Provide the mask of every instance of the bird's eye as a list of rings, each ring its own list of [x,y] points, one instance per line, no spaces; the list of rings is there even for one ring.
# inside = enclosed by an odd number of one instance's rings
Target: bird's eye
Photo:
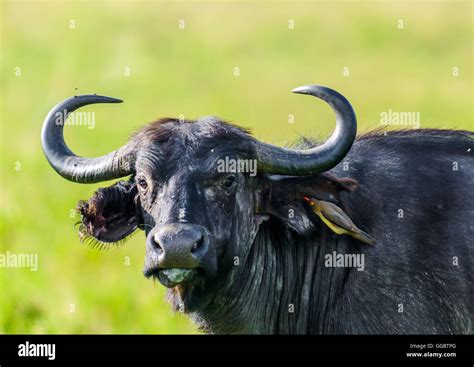
[[[146,180],[144,179],[146,178],[141,177],[137,180],[137,184],[139,188],[143,191],[146,191],[148,187],[148,184]]]
[[[229,189],[233,187],[236,181],[236,177],[233,175],[228,175],[222,180],[221,184],[224,188]]]

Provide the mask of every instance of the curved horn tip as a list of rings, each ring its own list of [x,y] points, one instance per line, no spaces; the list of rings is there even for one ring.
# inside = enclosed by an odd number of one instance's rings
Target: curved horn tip
[[[79,95],[72,97],[75,99],[88,99],[93,98],[94,100],[93,104],[94,103],[123,103],[123,100],[111,97],[101,95],[93,94],[89,94],[91,95],[84,94],[86,95]]]
[[[310,94],[310,92],[315,90],[322,89],[327,89],[329,88],[319,85],[304,85],[306,86],[302,86],[292,89],[291,92],[299,94]]]
[[[123,100],[111,97],[103,96],[98,96],[105,99],[103,100],[108,102],[105,103],[123,103]]]

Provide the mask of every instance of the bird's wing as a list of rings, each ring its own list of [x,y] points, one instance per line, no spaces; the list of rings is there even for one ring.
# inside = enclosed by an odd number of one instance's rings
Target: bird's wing
[[[321,214],[328,220],[338,226],[346,230],[353,231],[356,227],[354,224],[344,211],[337,206],[333,204],[328,202],[323,202],[321,209]]]

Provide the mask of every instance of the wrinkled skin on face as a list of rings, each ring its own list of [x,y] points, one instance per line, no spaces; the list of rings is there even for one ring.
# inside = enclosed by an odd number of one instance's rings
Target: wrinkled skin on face
[[[255,203],[255,180],[242,173],[220,173],[215,170],[216,165],[214,153],[203,155],[201,159],[197,160],[185,155],[172,164],[160,163],[158,156],[151,150],[147,150],[139,157],[135,179],[138,189],[145,232],[147,236],[161,227],[178,223],[190,223],[201,227],[205,234],[207,253],[201,260],[192,281],[177,284],[172,293],[177,299],[173,300],[177,307],[192,310],[208,301],[205,297],[206,281],[210,281],[228,271],[233,265],[234,258],[240,255],[246,244],[251,243],[258,227],[259,216],[252,213]],[[168,285],[160,270],[156,272],[153,249],[147,246],[145,265],[145,274],[155,276],[165,285]],[[243,235],[236,236],[237,232]]]
[[[221,279],[229,279],[228,274],[246,258],[260,226],[271,215],[282,219],[292,229],[304,235],[312,231],[314,227],[302,199],[303,192],[324,195],[337,194],[341,190],[352,190],[353,182],[333,179],[322,175],[305,179],[289,177],[277,178],[259,173],[255,176],[249,172],[218,172],[218,162],[222,159],[252,159],[252,152],[245,143],[249,139],[246,131],[210,118],[191,123],[184,123],[169,119],[159,121],[142,130],[134,137],[141,145],[136,164],[136,173],[127,181],[121,181],[108,188],[101,189],[88,201],[79,202],[79,210],[83,217],[80,233],[103,243],[120,241],[140,227],[147,235],[144,274],[148,277],[155,277],[164,285],[170,288],[169,298],[174,308],[187,312],[192,312],[203,308],[213,300],[218,288],[227,287]],[[199,247],[196,252],[184,253],[193,240],[194,235],[196,240],[192,248]]]

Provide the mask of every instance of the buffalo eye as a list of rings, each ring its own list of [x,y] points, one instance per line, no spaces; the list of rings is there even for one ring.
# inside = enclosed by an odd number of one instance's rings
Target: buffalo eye
[[[143,177],[141,177],[137,179],[137,185],[140,190],[144,192],[145,191],[147,190],[148,186],[148,184],[145,178]]]
[[[236,181],[236,179],[235,175],[229,175],[225,177],[221,182],[222,187],[228,190],[232,189],[235,185]]]

